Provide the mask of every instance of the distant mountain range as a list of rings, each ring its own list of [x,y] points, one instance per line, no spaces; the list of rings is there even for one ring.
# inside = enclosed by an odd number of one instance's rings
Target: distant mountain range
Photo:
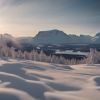
[[[69,34],[69,35],[63,32],[64,31],[55,30],[52,30],[48,31],[40,31],[33,39],[33,43],[36,44],[100,44],[100,33],[98,33],[93,37],[89,35],[82,35],[78,36],[73,34]]]
[[[6,34],[2,35],[3,42],[4,41],[8,43],[10,42],[14,44],[29,44],[33,45],[42,44],[100,44],[100,33],[97,33],[94,37],[87,35],[81,35],[79,36],[72,34],[69,35],[63,32],[64,31],[55,30],[52,30],[48,31],[41,31],[34,37],[23,37],[17,38],[10,36],[12,35]]]
[[[92,37],[88,35],[81,35],[79,36],[75,35],[71,34],[73,35],[68,35],[62,31],[56,30],[52,30],[50,31],[40,31],[33,39],[33,43],[38,44],[61,44],[65,43],[63,44],[68,43],[72,43],[70,44],[75,43],[73,44],[78,43],[82,44],[81,43],[83,44],[84,43],[91,43],[92,41]]]
[[[100,44],[100,33],[98,33],[95,35],[96,36],[91,39],[92,43],[96,44]]]

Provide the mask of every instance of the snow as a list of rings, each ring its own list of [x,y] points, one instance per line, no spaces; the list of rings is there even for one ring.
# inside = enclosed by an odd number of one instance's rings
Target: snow
[[[56,51],[56,54],[67,54],[71,55],[69,54],[74,55],[82,55],[86,56],[90,53],[86,52],[83,52],[79,51],[75,52],[72,50],[68,50],[66,51]]]
[[[67,43],[72,43],[76,44],[79,43],[77,44],[91,43],[92,41],[91,42],[92,37],[87,35],[81,35],[79,36],[75,35],[71,34],[73,35],[69,34],[69,35],[65,33],[62,31],[55,29],[53,30],[45,31],[41,31],[34,37],[33,42],[35,44],[56,44],[57,45]]]
[[[0,60],[0,100],[99,100],[100,96],[100,67],[99,63],[98,65],[70,65],[52,64],[41,62],[37,62],[29,60],[17,60],[10,59],[6,60]]]

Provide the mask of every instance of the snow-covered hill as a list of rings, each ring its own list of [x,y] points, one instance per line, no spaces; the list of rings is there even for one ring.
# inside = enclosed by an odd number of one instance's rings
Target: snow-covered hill
[[[20,43],[18,42],[16,38],[9,34],[5,33],[6,34],[0,34],[0,43],[4,44],[2,45],[8,45],[6,46],[13,47],[11,46],[18,48],[20,47]]]
[[[51,64],[47,63],[35,62],[27,60],[16,60],[8,59],[6,60],[0,60],[0,100],[100,100],[100,65],[72,65],[74,66],[67,65]]]

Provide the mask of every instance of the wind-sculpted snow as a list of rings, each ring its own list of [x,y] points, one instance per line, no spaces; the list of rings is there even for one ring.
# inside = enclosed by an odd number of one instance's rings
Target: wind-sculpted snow
[[[100,96],[100,68],[96,66],[100,66],[98,65],[75,65],[71,66],[67,65],[51,64],[31,61],[27,60],[23,61],[15,60],[0,60],[0,100],[99,100]]]

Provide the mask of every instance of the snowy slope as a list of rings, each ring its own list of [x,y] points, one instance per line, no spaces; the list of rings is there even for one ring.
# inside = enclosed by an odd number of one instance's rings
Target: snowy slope
[[[52,64],[37,62],[23,60],[23,61],[18,60],[14,60],[8,59],[10,60],[0,60],[0,100],[100,100],[100,65],[94,65],[96,66],[88,65],[72,65],[74,66],[62,65]]]

